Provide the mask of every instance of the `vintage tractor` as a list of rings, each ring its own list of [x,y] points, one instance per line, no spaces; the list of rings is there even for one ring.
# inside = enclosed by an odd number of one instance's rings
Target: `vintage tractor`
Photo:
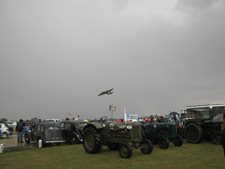
[[[222,113],[225,107],[225,105],[213,104],[215,105],[207,105],[189,106],[185,109],[186,113],[184,125],[184,131],[186,139],[189,143],[198,143],[202,141],[202,139],[212,140],[214,144],[220,144],[221,142],[221,135],[222,131],[221,126],[223,122],[222,116],[223,114]]]
[[[103,145],[107,146],[111,150],[118,150],[121,157],[124,158],[130,158],[132,155],[132,147],[136,148],[140,147],[141,152],[144,154],[151,154],[153,150],[153,146],[150,140],[146,139],[145,140],[143,126],[139,123],[135,122],[129,123],[121,123],[105,120],[101,120],[99,121],[95,121],[91,122],[85,126],[83,130],[84,136],[83,146],[86,152],[88,153],[95,154],[100,152]]]
[[[181,136],[177,133],[177,124],[173,122],[162,122],[160,123],[147,123],[143,124],[145,129],[145,136],[153,142],[153,144],[158,144],[161,149],[166,149],[169,147],[169,143],[172,142],[176,146],[182,146],[183,142],[183,140]]]

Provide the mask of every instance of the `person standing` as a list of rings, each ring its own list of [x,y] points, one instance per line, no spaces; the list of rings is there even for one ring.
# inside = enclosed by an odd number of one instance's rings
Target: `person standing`
[[[222,144],[224,152],[224,157],[225,155],[225,110],[224,108],[223,114],[223,118],[222,131]]]
[[[18,143],[23,143],[23,130],[24,124],[22,119],[20,119],[19,122],[16,127],[16,130],[18,138]]]

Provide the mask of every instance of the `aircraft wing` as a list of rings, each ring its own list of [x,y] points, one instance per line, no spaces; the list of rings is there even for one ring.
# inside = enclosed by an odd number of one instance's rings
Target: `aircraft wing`
[[[113,91],[112,93],[113,88],[110,89],[105,91],[103,91],[99,94],[97,95],[100,96],[105,94],[109,95],[113,93]]]

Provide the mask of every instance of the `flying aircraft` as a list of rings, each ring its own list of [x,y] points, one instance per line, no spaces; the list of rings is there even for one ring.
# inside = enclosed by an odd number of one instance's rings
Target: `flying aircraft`
[[[109,95],[113,94],[113,90],[112,92],[113,88],[110,89],[105,91],[103,91],[97,96],[105,95],[105,94]]]

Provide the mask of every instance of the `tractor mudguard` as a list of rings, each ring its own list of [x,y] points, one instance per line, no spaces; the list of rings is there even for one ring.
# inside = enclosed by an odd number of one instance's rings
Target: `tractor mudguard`
[[[95,129],[99,129],[103,128],[102,124],[98,122],[92,122],[88,124],[84,127],[83,131],[84,129],[85,131],[85,129],[90,127],[91,126],[97,128]]]

